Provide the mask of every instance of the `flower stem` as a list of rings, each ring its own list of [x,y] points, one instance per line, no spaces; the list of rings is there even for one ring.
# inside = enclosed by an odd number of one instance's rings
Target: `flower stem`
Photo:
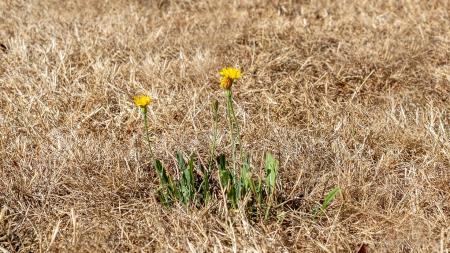
[[[152,150],[152,148],[150,140],[150,136],[148,124],[147,107],[143,107],[142,106],[141,111],[144,117],[144,124],[146,140],[147,141],[149,152],[152,160],[154,158]]]
[[[213,121],[213,134],[212,138],[211,155],[209,167],[211,168],[212,166],[212,164],[215,160],[217,144],[217,135],[218,109],[218,102],[219,101],[215,100],[212,105]]]
[[[232,91],[229,89],[224,92],[226,92],[227,102],[227,115],[229,119],[230,128],[231,134],[233,162],[233,168],[236,173],[237,154],[236,153],[237,145],[239,145],[240,152],[242,152],[241,145],[240,133],[240,129],[237,120],[233,106],[233,104]]]

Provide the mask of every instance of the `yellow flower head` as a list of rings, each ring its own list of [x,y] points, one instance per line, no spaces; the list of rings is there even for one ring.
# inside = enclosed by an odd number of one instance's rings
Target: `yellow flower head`
[[[228,78],[234,80],[239,79],[241,76],[241,71],[239,69],[227,67],[228,68],[224,68],[218,73],[223,77]]]
[[[241,72],[239,69],[227,67],[228,68],[224,68],[218,73],[222,76],[220,82],[220,87],[227,90],[231,88],[233,81],[239,79],[241,76]]]
[[[136,95],[138,96],[134,96],[133,98],[135,105],[139,107],[144,108],[150,104],[151,104],[152,100],[151,97],[144,95]]]

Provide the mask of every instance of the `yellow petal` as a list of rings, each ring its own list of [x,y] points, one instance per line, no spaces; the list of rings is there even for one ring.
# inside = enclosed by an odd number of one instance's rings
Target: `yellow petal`
[[[223,77],[229,78],[233,80],[239,79],[241,76],[241,71],[239,69],[235,68],[227,67],[228,68],[224,68],[218,72]]]
[[[141,107],[145,107],[149,105],[152,101],[151,97],[144,95],[136,95],[138,96],[134,96],[133,98],[135,105]]]

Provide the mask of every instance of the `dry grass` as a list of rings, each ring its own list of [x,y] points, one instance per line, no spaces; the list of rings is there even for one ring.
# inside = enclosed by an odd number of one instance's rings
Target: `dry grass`
[[[20,1],[0,0],[0,58],[0,251],[12,252],[69,251],[75,252],[122,251],[225,251],[274,252],[287,251],[310,252],[356,252],[362,243],[368,244],[372,252],[450,252],[450,22],[448,1],[325,1],[234,1],[216,0],[192,2],[187,0],[169,1]],[[279,211],[279,219],[266,222],[249,220],[237,213],[225,218],[217,202],[202,210],[167,209],[160,206],[153,195],[158,181],[149,166],[142,137],[142,122],[130,99],[136,92],[145,91],[157,98],[151,109],[151,127],[156,155],[171,164],[176,150],[205,154],[209,147],[211,116],[209,109],[213,98],[223,98],[218,86],[217,70],[226,65],[242,67],[246,75],[234,89],[238,116],[242,121],[243,142],[258,162],[264,151],[273,151],[281,161],[279,191],[287,202]],[[323,219],[315,220],[308,213],[335,184],[344,191]],[[220,151],[227,151],[225,111],[222,103]]]

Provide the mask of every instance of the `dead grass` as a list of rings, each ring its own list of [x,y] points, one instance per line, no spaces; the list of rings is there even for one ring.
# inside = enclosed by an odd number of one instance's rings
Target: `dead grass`
[[[447,1],[229,1],[70,1],[0,1],[0,83],[0,208],[0,251],[13,252],[64,251],[80,252],[143,251],[355,252],[363,242],[374,252],[450,252],[450,48],[450,7]],[[157,180],[146,159],[139,116],[130,99],[136,92],[145,91],[157,98],[151,109],[151,126],[156,154],[168,164],[173,163],[173,155],[176,150],[205,154],[208,150],[211,123],[210,102],[222,96],[217,83],[217,70],[226,65],[239,66],[246,74],[235,90],[238,117],[242,120],[243,142],[258,162],[264,151],[273,151],[281,161],[279,192],[287,202],[278,210],[280,219],[263,222],[249,220],[238,213],[225,218],[217,202],[202,210],[166,209],[157,204],[154,196]],[[308,213],[334,185],[339,185],[344,191],[323,219],[313,220]],[[226,122],[222,120],[220,151],[228,150],[225,134]]]

